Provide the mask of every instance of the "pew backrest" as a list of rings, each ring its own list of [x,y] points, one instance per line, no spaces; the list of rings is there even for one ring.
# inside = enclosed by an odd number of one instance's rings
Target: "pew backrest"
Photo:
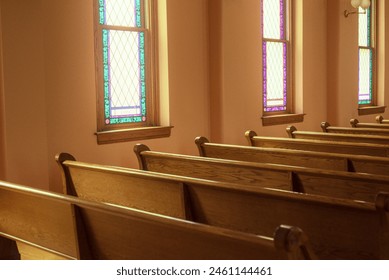
[[[384,119],[384,117],[380,115],[376,117],[376,122],[380,124],[389,124],[389,120],[388,119]]]
[[[375,122],[377,123],[362,123],[360,122],[356,119],[351,119],[350,122],[351,127],[356,128],[367,128],[384,129],[389,129],[389,123],[385,124],[386,123]]]
[[[276,148],[270,148],[247,146],[233,145],[214,143],[210,143],[207,138],[200,136],[195,139],[195,143],[198,149],[200,156],[204,157],[224,159],[262,163],[267,163],[288,165],[331,170],[384,175],[389,175],[389,159],[382,157],[375,157],[362,155],[344,154],[318,152]]]
[[[183,220],[125,209],[115,209],[115,216],[111,212],[101,211],[95,211],[95,209],[84,208],[79,210],[85,222],[87,235],[89,237],[93,259],[97,259],[174,260],[241,259],[304,259],[309,257],[304,248],[306,238],[300,229],[294,227],[280,226],[268,236],[262,236],[191,222]]]
[[[190,214],[186,208],[184,188],[181,181],[161,176],[159,181],[139,170],[133,170],[127,169],[124,171],[110,166],[79,162],[71,155],[67,153],[61,153],[56,156],[56,160],[60,167],[63,179],[64,191],[67,194],[90,200],[106,203],[114,203],[146,211],[174,217],[186,219],[190,218]]]
[[[325,140],[307,139],[284,138],[280,137],[273,137],[259,136],[253,131],[249,130],[244,134],[248,142],[249,146],[269,148],[276,148],[308,151],[312,151],[334,153],[347,154],[364,155],[380,157],[389,157],[389,145],[350,142],[332,141]]]
[[[71,258],[84,259],[145,259],[150,260],[163,259],[302,259],[308,256],[303,249],[307,238],[302,231],[295,227],[281,225],[269,236],[261,236],[192,222],[124,207],[92,202],[73,197],[38,190],[4,182],[0,182],[1,213],[0,228],[0,234],[8,239],[21,241],[32,244]]]
[[[377,127],[377,123],[372,125],[376,125],[376,127],[368,127],[366,123],[364,126],[366,127],[346,127],[332,126],[327,122],[323,122],[322,121],[321,126],[323,132],[334,133],[346,134],[359,135],[383,136],[388,137],[389,137],[389,127],[387,128],[381,128]]]
[[[366,143],[382,145],[389,145],[389,137],[380,135],[370,135],[339,133],[320,132],[310,131],[298,131],[296,127],[292,126],[287,127],[287,132],[290,138],[301,139],[309,139],[331,141],[338,142],[361,143]]]
[[[188,192],[192,199],[191,203],[196,217],[196,222],[206,222],[214,225],[257,234],[267,234],[265,229],[270,229],[281,221],[294,224],[303,229],[309,238],[313,249],[319,259],[389,259],[389,250],[388,243],[389,239],[388,230],[388,194],[378,194],[376,204],[362,203],[332,199],[323,197],[303,196],[291,193],[284,193],[280,195],[274,195],[275,191],[265,190],[255,192],[229,189],[206,188],[198,186],[188,186]]]
[[[318,169],[305,167],[258,163],[212,158],[208,158],[151,151],[146,145],[136,144],[134,149],[139,161],[141,169],[160,173],[169,174],[187,177],[191,176],[196,178],[238,184],[247,189],[251,189],[270,188],[331,197],[374,202],[377,194],[380,192],[389,192],[389,176],[384,176]]]

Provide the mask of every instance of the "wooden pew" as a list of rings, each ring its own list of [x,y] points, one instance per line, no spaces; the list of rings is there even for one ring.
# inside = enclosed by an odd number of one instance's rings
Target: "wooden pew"
[[[205,225],[146,212],[129,208],[92,202],[68,196],[38,190],[5,182],[0,182],[0,198],[1,206],[0,235],[9,240],[17,240],[73,259],[147,259],[151,260],[160,259],[293,259],[300,259],[306,256],[306,252],[301,250],[306,238],[301,230],[295,227],[279,226],[275,232],[274,237],[262,236]],[[1,247],[2,257],[13,255],[15,248]]]
[[[289,149],[303,151],[311,151],[346,154],[365,155],[379,157],[389,157],[389,145],[373,144],[369,143],[339,142],[330,141],[326,140],[304,139],[259,136],[253,131],[250,130],[244,133],[249,145],[255,147],[274,148]]]
[[[376,117],[376,122],[380,124],[389,124],[389,120],[385,119],[384,118],[384,117],[380,115]]]
[[[181,176],[190,176],[201,179],[212,180],[240,184],[244,184],[246,188],[256,189],[261,188],[270,188],[324,196],[374,202],[378,192],[389,192],[389,176],[384,176],[317,169],[304,167],[269,164],[256,163],[212,158],[207,158],[150,151],[149,147],[139,144],[133,147],[138,158],[140,169],[156,172]]]
[[[178,218],[186,219],[190,219],[190,210],[185,208],[187,204],[185,202],[186,198],[182,182],[173,178],[169,178],[161,176],[161,180],[164,184],[159,181],[155,181],[153,176],[139,170],[134,169],[130,170],[126,169],[122,171],[109,166],[105,166],[94,164],[79,162],[71,155],[67,153],[61,153],[55,156],[61,170],[64,189],[64,193],[86,199],[101,202],[118,204],[133,208]],[[110,190],[115,187],[115,192]]]
[[[388,124],[377,122],[379,123],[362,123],[360,122],[356,119],[351,119],[350,121],[351,127],[356,128],[366,128],[383,129],[389,129],[389,122]]]
[[[369,135],[360,135],[341,133],[313,132],[315,131],[298,131],[296,127],[292,126],[287,127],[287,132],[290,138],[299,139],[305,139],[320,140],[338,142],[361,143],[368,143],[378,145],[389,145],[389,137],[385,136]]]
[[[344,127],[332,126],[327,122],[323,122],[322,121],[321,126],[323,132],[333,133],[346,134],[359,135],[363,135],[382,136],[389,137],[389,127],[387,128],[381,128],[377,127],[378,124],[372,124],[377,126],[375,127],[367,127],[366,128],[367,124],[364,124],[365,127],[356,127],[354,126],[350,128],[351,127]]]
[[[267,236],[271,236],[275,228],[281,224],[296,224],[308,236],[314,252],[320,259],[389,259],[389,242],[387,217],[389,208],[388,195],[384,194],[378,194],[375,203],[353,201],[267,189],[260,189],[254,190],[249,186],[215,182],[211,184],[202,184],[186,181],[183,185],[187,196],[193,221],[220,227]],[[112,192],[116,191],[117,185],[108,183],[113,173],[107,173],[106,188]],[[163,184],[167,183],[154,173],[150,172],[150,178],[154,177],[155,181]],[[124,197],[133,195],[128,187],[128,194],[122,193]],[[117,168],[120,172],[127,168]],[[305,251],[310,252],[308,247],[304,247]],[[184,178],[175,175],[177,179]]]
[[[225,159],[251,162],[279,164],[331,170],[384,175],[389,175],[389,158],[375,157],[361,155],[343,154],[329,153],[276,148],[251,147],[245,146],[210,143],[206,137],[197,137],[194,142],[198,148],[200,156],[204,157]]]

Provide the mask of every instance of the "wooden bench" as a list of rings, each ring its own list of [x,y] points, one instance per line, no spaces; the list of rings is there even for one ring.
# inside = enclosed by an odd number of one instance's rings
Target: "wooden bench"
[[[380,115],[376,117],[376,122],[380,124],[389,124],[389,120],[385,119],[384,118],[384,117]]]
[[[63,179],[64,193],[86,199],[100,202],[121,204],[128,207],[160,214],[183,219],[190,219],[190,214],[186,208],[184,188],[182,182],[173,178],[164,176],[160,176],[160,180],[156,181],[153,176],[139,170],[131,169],[133,170],[126,169],[122,171],[112,167],[88,163],[79,162],[71,155],[67,153],[61,153],[56,156],[56,160],[60,167]],[[110,190],[115,187],[115,192]]]
[[[300,259],[306,255],[301,249],[306,238],[301,230],[295,227],[279,226],[273,235],[267,236],[262,236],[225,229],[154,214],[129,208],[92,202],[64,195],[56,194],[0,181],[0,198],[1,206],[0,235],[6,240],[17,240],[72,259],[147,259],[151,260],[162,259]],[[17,254],[14,246],[5,246],[0,249],[2,259]]]
[[[382,192],[389,192],[389,176],[384,176],[317,169],[304,167],[269,164],[200,157],[150,151],[146,145],[139,144],[133,147],[138,158],[140,169],[167,174],[210,180],[240,184],[255,190],[259,188],[270,188],[324,196],[372,202],[375,201],[377,193]]]
[[[369,135],[360,135],[341,133],[313,132],[315,131],[298,131],[296,127],[292,126],[287,127],[287,132],[290,138],[299,139],[305,139],[320,140],[338,142],[361,143],[367,143],[381,145],[389,145],[389,137],[385,136]]]
[[[281,224],[296,224],[308,236],[314,252],[321,259],[389,259],[387,211],[389,210],[388,195],[384,194],[378,194],[375,203],[361,202],[281,191],[266,189],[260,189],[254,190],[248,186],[216,182],[212,184],[200,184],[186,181],[183,185],[187,198],[187,202],[190,206],[191,218],[196,222],[266,236],[271,236],[275,228]],[[113,173],[107,173],[106,188],[111,192],[115,192],[117,185],[108,183]],[[154,173],[150,172],[150,178],[154,176],[156,182],[167,183]],[[132,196],[131,188],[128,188],[128,194],[122,193],[123,197]],[[120,171],[125,171],[127,168],[116,168]],[[309,252],[309,247],[305,246],[304,250]],[[197,168],[193,167],[194,173]],[[179,176],[174,176],[179,180]]]
[[[387,128],[382,128],[376,127],[380,125],[378,124],[372,124],[377,126],[375,127],[365,127],[368,125],[363,123],[364,127],[360,127],[355,126],[349,127],[344,127],[332,126],[327,122],[323,122],[322,121],[321,126],[323,132],[334,133],[358,135],[381,136],[389,137],[389,127]]]
[[[253,131],[249,130],[244,133],[249,145],[254,147],[273,148],[289,149],[303,151],[311,151],[346,154],[365,155],[377,157],[389,157],[389,145],[381,145],[366,143],[339,142],[309,139],[301,139],[277,137],[259,136]]]
[[[384,175],[389,175],[389,159],[382,157],[376,157],[360,155],[331,153],[275,148],[269,148],[246,146],[221,144],[217,143],[210,143],[207,138],[199,136],[194,140],[198,148],[200,156],[204,157],[225,159],[251,162],[279,164],[331,170]]]
[[[364,128],[385,129],[389,129],[389,123],[387,124],[378,122],[374,123],[362,123],[360,122],[356,119],[351,119],[350,121],[351,127],[356,128]]]

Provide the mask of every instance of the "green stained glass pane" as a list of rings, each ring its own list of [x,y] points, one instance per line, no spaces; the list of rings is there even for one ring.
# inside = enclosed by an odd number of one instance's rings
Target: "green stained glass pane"
[[[359,8],[359,11],[358,28],[359,46],[368,47],[372,46],[371,45],[371,10],[370,8],[366,10],[366,12],[361,8]]]
[[[146,86],[145,63],[145,34],[142,32],[137,32],[114,30],[103,30],[104,69],[108,70],[104,71],[105,105],[106,124],[114,124],[130,122],[141,122],[146,120]]]

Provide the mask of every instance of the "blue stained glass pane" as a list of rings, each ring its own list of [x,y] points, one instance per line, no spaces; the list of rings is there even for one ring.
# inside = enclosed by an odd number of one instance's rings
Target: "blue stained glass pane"
[[[144,0],[99,0],[99,23],[107,26],[102,30],[103,72],[105,124],[116,124],[140,122],[146,122],[146,77],[145,40],[145,33],[141,31],[134,31],[120,30],[121,26],[142,28],[144,23],[143,16],[143,6]],[[110,29],[110,26],[118,26],[119,28]]]
[[[105,110],[106,124],[114,124],[130,122],[144,122],[146,119],[146,88],[145,49],[144,32],[135,32],[115,30],[103,30],[104,68]]]

